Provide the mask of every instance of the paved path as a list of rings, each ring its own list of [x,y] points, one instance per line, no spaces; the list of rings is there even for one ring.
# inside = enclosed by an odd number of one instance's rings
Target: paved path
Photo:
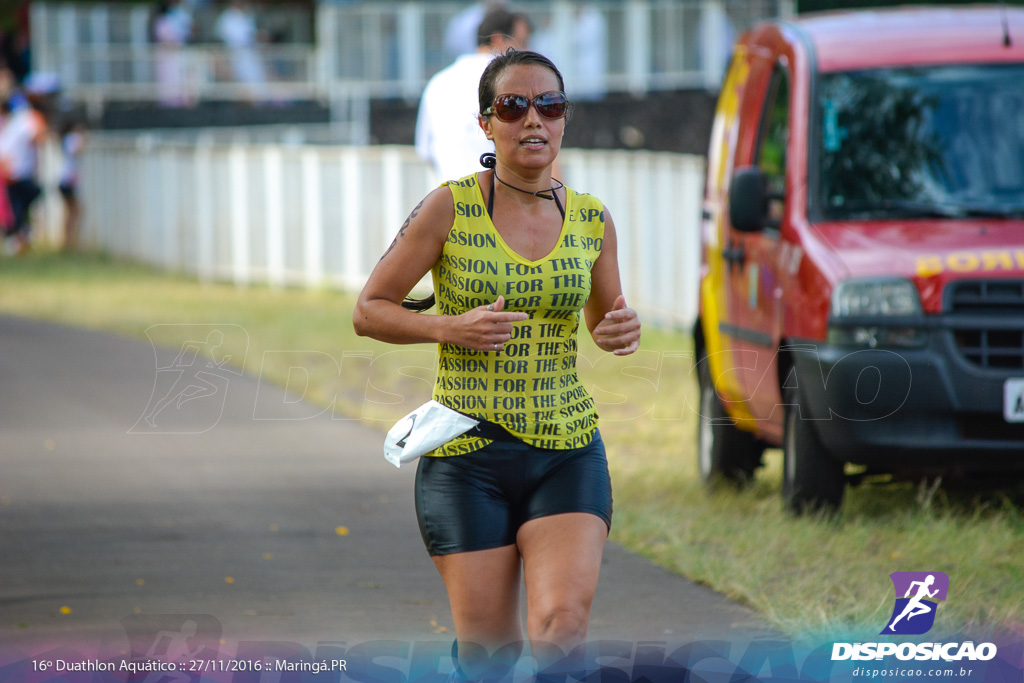
[[[419,540],[412,504],[413,467],[396,470],[381,458],[381,433],[324,415],[306,420],[311,408],[235,370],[192,363],[190,354],[106,334],[0,315],[0,643],[27,648],[85,642],[115,644],[129,638],[137,649],[154,640],[156,632],[194,630],[223,641],[282,641],[306,644],[394,639],[451,641],[451,619],[442,584]],[[683,641],[761,633],[765,625],[751,612],[612,544],[607,551],[591,624],[592,639]],[[192,399],[154,411],[163,396],[176,396],[183,387]],[[197,345],[208,342],[210,329],[194,326]]]

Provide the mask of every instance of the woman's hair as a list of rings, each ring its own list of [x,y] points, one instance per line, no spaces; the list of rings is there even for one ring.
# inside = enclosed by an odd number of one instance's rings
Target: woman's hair
[[[506,52],[495,57],[487,66],[481,77],[478,88],[478,97],[481,113],[491,106],[496,95],[496,81],[503,71],[510,67],[522,65],[535,65],[547,68],[556,76],[560,91],[564,91],[564,81],[561,73],[551,60],[541,54],[530,51],[520,51],[510,47]],[[432,294],[423,299],[415,299],[407,297],[401,305],[409,310],[422,311],[427,310],[435,304],[435,296]],[[495,164],[494,154],[486,154],[481,156],[481,164],[486,168],[494,168]]]
[[[523,65],[535,65],[547,68],[553,72],[558,81],[560,91],[564,91],[564,81],[561,73],[551,60],[541,54],[530,51],[520,51],[510,47],[506,52],[495,57],[488,65],[481,76],[478,88],[478,101],[481,113],[490,107],[498,93],[496,91],[496,81],[503,71],[509,67]]]

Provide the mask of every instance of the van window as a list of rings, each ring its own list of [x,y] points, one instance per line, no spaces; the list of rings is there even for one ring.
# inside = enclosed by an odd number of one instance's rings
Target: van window
[[[767,188],[771,196],[783,197],[785,192],[785,179],[786,157],[789,134],[789,78],[784,68],[777,66],[773,73],[765,103],[764,114],[759,135],[757,158],[756,164],[765,173],[767,180]],[[770,200],[767,226],[776,228],[780,225],[783,209],[783,201],[779,199]]]
[[[1015,216],[1024,213],[1024,76],[1024,65],[958,65],[874,70],[822,75],[816,107],[820,180],[818,191],[819,212],[825,219],[995,215]]]

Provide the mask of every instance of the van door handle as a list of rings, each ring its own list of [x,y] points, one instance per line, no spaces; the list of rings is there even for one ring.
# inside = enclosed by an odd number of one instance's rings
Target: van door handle
[[[728,263],[730,270],[735,266],[739,266],[741,271],[745,262],[746,252],[742,242],[737,244],[731,244],[722,250],[722,258]]]

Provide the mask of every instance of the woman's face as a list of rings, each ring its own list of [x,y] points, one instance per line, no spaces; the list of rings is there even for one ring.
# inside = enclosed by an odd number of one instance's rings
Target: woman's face
[[[488,138],[494,141],[497,159],[501,165],[516,169],[542,169],[552,164],[559,151],[565,125],[565,118],[551,119],[541,116],[531,103],[524,118],[511,122],[505,122],[492,115],[481,120],[481,126]],[[531,100],[539,94],[560,90],[557,76],[549,69],[540,65],[515,65],[501,72],[495,82],[495,95],[510,94],[524,95]]]

